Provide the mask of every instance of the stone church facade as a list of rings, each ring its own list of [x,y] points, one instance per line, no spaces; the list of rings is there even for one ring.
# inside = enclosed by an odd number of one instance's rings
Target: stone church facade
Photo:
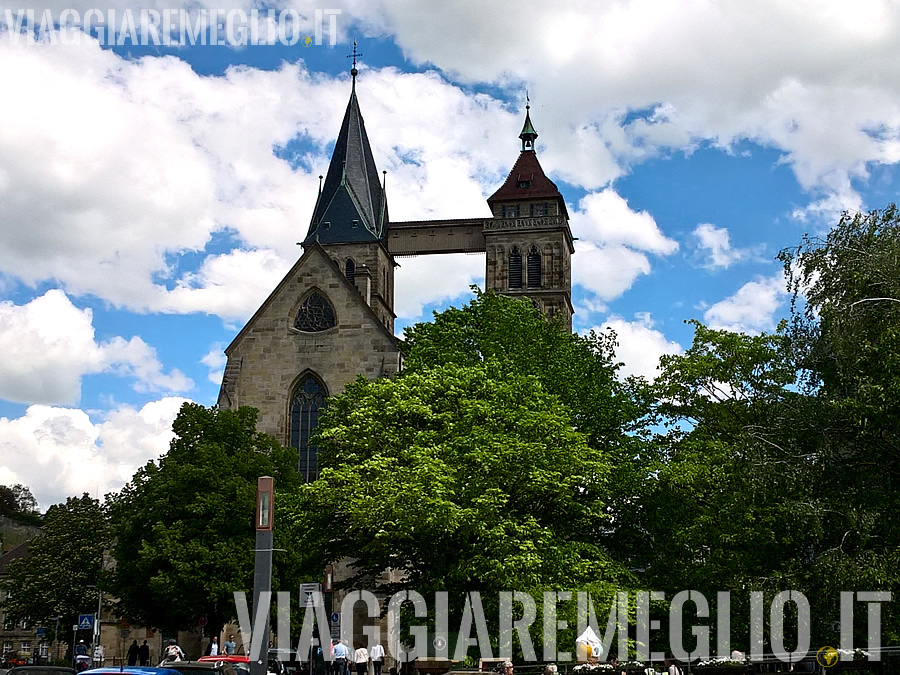
[[[521,136],[521,151],[504,183],[487,200],[492,217],[390,222],[383,182],[374,163],[356,92],[356,71],[353,67],[351,93],[326,176],[320,188],[301,257],[226,349],[227,362],[218,400],[219,408],[254,407],[259,410],[258,429],[297,449],[299,470],[307,481],[318,476],[317,450],[309,441],[326,398],[339,392],[360,374],[368,378],[389,377],[401,370],[402,360],[394,330],[394,259],[402,256],[484,252],[486,263],[486,287],[513,296],[530,298],[546,315],[558,317],[566,328],[571,330],[571,255],[575,252],[564,199],[542,169],[533,146],[537,137],[528,108]]]

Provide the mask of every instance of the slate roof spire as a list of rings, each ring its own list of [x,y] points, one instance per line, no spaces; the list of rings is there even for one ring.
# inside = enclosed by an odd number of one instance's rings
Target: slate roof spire
[[[354,41],[351,93],[324,183],[315,207],[308,233],[303,243],[352,243],[377,241],[385,239],[388,218],[387,206],[384,192],[373,157],[360,110],[355,87],[357,74],[356,59],[359,55]]]

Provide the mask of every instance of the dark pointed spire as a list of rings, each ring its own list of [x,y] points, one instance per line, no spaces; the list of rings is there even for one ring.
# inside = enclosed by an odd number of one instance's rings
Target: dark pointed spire
[[[316,204],[308,233],[304,243],[315,241],[325,244],[376,241],[383,238],[388,220],[386,200],[367,136],[355,89],[355,57],[359,56],[354,44],[354,66],[351,71],[354,84],[321,192]]]
[[[538,136],[538,135],[530,119],[530,99],[526,93],[526,116],[522,131],[519,136],[522,141],[522,151],[534,151],[534,142]]]

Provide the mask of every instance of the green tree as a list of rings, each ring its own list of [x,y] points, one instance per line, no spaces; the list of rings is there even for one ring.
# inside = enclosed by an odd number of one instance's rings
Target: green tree
[[[830,595],[849,589],[900,591],[900,524],[896,516],[900,507],[900,377],[900,214],[894,204],[883,210],[843,215],[838,224],[823,238],[805,237],[800,246],[781,254],[794,296],[795,309],[792,334],[806,390],[816,402],[815,448],[816,484],[823,497],[822,522],[823,536],[810,553],[822,593]],[[900,615],[889,611],[885,631],[896,640],[900,635]]]
[[[616,338],[613,332],[576,334],[563,330],[557,321],[548,321],[530,301],[513,299],[494,292],[482,293],[474,287],[475,299],[461,308],[450,308],[435,315],[432,322],[416,324],[406,330],[404,367],[409,373],[447,363],[469,366],[488,361],[497,364],[504,376],[528,375],[538,379],[545,391],[558,397],[568,412],[572,426],[585,435],[589,447],[604,451],[611,465],[606,497],[608,514],[615,522],[615,527],[605,528],[601,535],[608,550],[616,550],[618,560],[628,560],[646,547],[643,524],[642,494],[653,485],[647,481],[658,468],[659,456],[649,434],[651,404],[650,391],[642,380],[631,378],[621,381],[616,376],[620,364],[615,360]]]
[[[656,439],[667,454],[645,503],[651,545],[645,550],[647,583],[670,594],[685,589],[697,589],[714,601],[717,591],[736,590],[731,611],[734,647],[748,648],[749,591],[806,590],[807,580],[806,553],[819,528],[813,503],[815,487],[812,470],[804,460],[811,451],[807,426],[812,422],[809,400],[795,390],[796,375],[789,338],[783,333],[755,336],[712,330],[696,322],[693,344],[684,354],[663,357],[661,372],[654,385],[660,413],[669,430]]]
[[[106,513],[98,501],[85,494],[81,498],[69,497],[65,503],[51,506],[44,517],[43,534],[28,543],[28,556],[10,563],[4,585],[9,594],[5,604],[5,613],[14,620],[29,619],[31,623],[43,624],[53,628],[57,624],[50,619],[60,618],[60,626],[70,626],[75,623],[79,613],[94,613],[98,605],[98,594],[102,584],[101,568],[105,551],[109,543],[109,533]]]
[[[201,617],[206,617],[210,634],[219,634],[225,622],[236,616],[233,592],[251,590],[255,542],[256,478],[271,474],[278,489],[288,489],[297,481],[296,452],[279,445],[273,438],[256,431],[256,410],[248,408],[231,411],[211,409],[186,402],[172,426],[176,436],[167,454],[139,469],[120,494],[111,498],[112,531],[116,538],[113,553],[117,563],[111,585],[123,615],[142,624],[172,630],[196,626]]]
[[[496,622],[497,593],[506,590],[540,591],[591,588],[608,599],[616,586],[633,587],[634,579],[610,552],[625,500],[641,488],[636,476],[650,471],[639,436],[644,410],[634,394],[636,385],[617,381],[611,335],[573,336],[547,320],[530,303],[486,292],[461,309],[452,308],[435,316],[434,322],[407,329],[404,371],[392,380],[370,381],[361,378],[329,401],[318,431],[322,472],[319,480],[298,489],[289,502],[295,538],[303,537],[308,557],[323,562],[352,558],[350,586],[391,591],[406,587],[421,592],[448,591],[457,617],[466,591],[480,591],[489,620]],[[387,568],[403,574],[397,584],[386,584],[380,576]]]
[[[667,357],[655,386],[659,409],[671,430],[658,439],[667,457],[658,474],[658,484],[645,501],[652,533],[647,569],[652,583],[666,589],[741,590],[734,599],[745,604],[747,590],[777,591],[791,589],[804,592],[812,605],[813,641],[828,645],[839,638],[832,624],[839,615],[839,592],[849,590],[900,590],[900,526],[896,517],[900,504],[896,487],[900,472],[900,260],[900,215],[893,206],[885,210],[844,216],[824,238],[806,236],[799,247],[781,252],[793,300],[791,321],[782,324],[776,334],[753,337],[695,326],[694,345],[682,356]],[[885,607],[885,641],[898,638],[898,618]],[[736,606],[731,614],[746,621],[747,607]],[[857,623],[857,639],[865,642],[865,625]],[[733,634],[746,633],[746,626],[733,626]]]
[[[38,505],[36,500],[28,487],[21,484],[16,484],[12,486],[0,486],[0,515],[6,516],[18,522],[34,525],[39,525],[41,521],[38,511]]]

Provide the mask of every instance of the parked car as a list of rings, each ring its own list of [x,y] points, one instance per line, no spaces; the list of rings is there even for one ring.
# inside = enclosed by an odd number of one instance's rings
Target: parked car
[[[10,669],[6,675],[75,675],[75,668],[67,667],[63,667],[44,665],[22,665]]]
[[[84,671],[79,675],[174,675],[173,670],[147,666],[111,666],[89,669]]]
[[[223,662],[229,664],[234,668],[238,675],[248,675],[250,669],[248,657],[243,655],[219,655],[215,656],[204,656],[199,659],[199,662]]]
[[[158,667],[163,672],[159,675],[170,675],[172,670],[176,670],[182,675],[247,675],[249,672],[249,663],[246,670],[239,670],[234,666],[240,666],[239,663],[228,662],[224,659],[233,657],[223,657],[212,660],[180,661],[165,662]]]
[[[199,659],[199,662],[209,663],[210,662],[223,662],[229,664],[234,667],[238,675],[249,675],[250,669],[249,657],[242,655],[219,655],[215,656],[204,656]],[[268,656],[267,671],[268,675],[285,675],[286,670],[283,663],[278,657],[276,650],[270,650]]]

